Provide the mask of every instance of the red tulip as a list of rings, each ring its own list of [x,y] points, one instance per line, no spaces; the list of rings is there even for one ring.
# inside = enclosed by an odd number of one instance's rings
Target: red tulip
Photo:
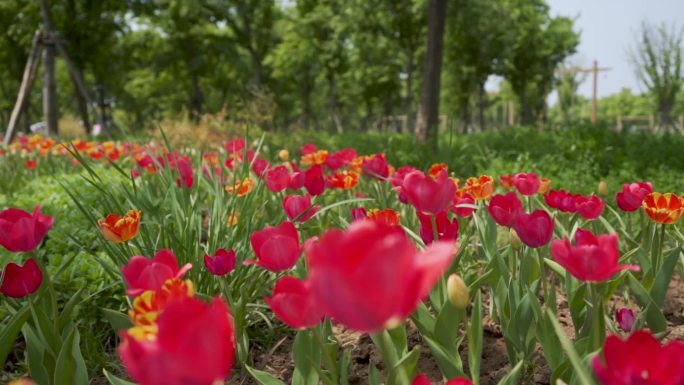
[[[127,372],[139,385],[208,385],[223,382],[230,373],[235,355],[235,339],[233,322],[228,306],[220,298],[216,298],[208,305],[193,297],[183,297],[169,301],[157,319],[158,333],[149,339],[137,339],[129,333],[122,333],[123,341],[119,348],[119,354]]]
[[[311,218],[318,210],[320,206],[312,206],[311,200],[311,196],[307,195],[288,195],[283,199],[282,204],[283,209],[284,209],[289,220],[293,221],[304,222]]]
[[[364,332],[373,332],[396,325],[413,312],[420,301],[427,296],[436,282],[452,262],[456,246],[454,242],[435,242],[420,253],[401,228],[370,220],[359,220],[354,222],[344,231],[336,229],[329,230],[316,242],[311,242],[306,249],[312,291],[326,314],[336,321],[352,329]]]
[[[637,183],[623,184],[622,191],[616,194],[616,201],[619,208],[624,211],[629,212],[635,211],[639,209],[647,195],[653,192],[653,188],[651,182],[635,182]]]
[[[663,345],[648,331],[641,330],[635,332],[625,340],[613,335],[606,338],[602,354],[595,356],[592,363],[594,372],[602,385],[684,385],[684,341],[675,340]]]
[[[435,215],[435,219],[438,237],[438,240],[443,241],[454,241],[458,238],[459,226],[458,221],[455,217],[450,223],[446,210]],[[432,223],[432,215],[419,212],[417,214],[421,225],[419,232],[423,242],[427,245],[434,241],[434,227]]]
[[[233,153],[239,152],[243,150],[245,145],[245,140],[241,138],[235,138],[226,143],[225,147],[226,151],[230,154],[235,154]]]
[[[407,166],[403,166],[397,169],[390,180],[391,184],[395,187],[400,187],[403,185],[403,181],[406,176],[414,171],[418,171],[415,167],[408,165]]]
[[[455,213],[458,217],[465,218],[470,217],[473,213],[475,209],[470,207],[458,207],[464,204],[475,205],[476,201],[471,195],[465,192],[461,192],[457,191],[453,200],[450,210]]]
[[[37,246],[41,244],[44,238],[53,225],[54,219],[51,217],[40,213],[39,206],[36,206],[32,214],[20,209],[14,208],[10,208],[0,211],[0,244],[11,252],[28,252],[34,250]]]
[[[514,176],[511,174],[507,174],[499,176],[499,184],[503,189],[508,190],[514,187]]]
[[[541,182],[535,173],[521,173],[514,174],[513,182],[516,188],[522,195],[529,196],[535,195],[539,189]]]
[[[420,171],[414,171],[407,175],[403,180],[402,189],[410,203],[419,211],[435,214],[448,209],[454,196],[456,188],[453,182],[448,176],[445,171],[440,172],[439,176],[435,179],[431,178]]]
[[[290,175],[288,187],[290,189],[296,190],[301,188],[303,187],[305,183],[306,177],[305,173],[293,167],[293,171]]]
[[[246,265],[255,264],[263,268],[276,273],[289,269],[295,265],[300,254],[299,236],[295,227],[291,222],[286,221],[281,223],[278,227],[267,226],[262,230],[253,232],[250,238],[250,242],[257,259],[243,262]]]
[[[352,208],[350,209],[353,222],[354,221],[366,218],[367,216],[367,210],[363,207],[359,207],[357,208]]]
[[[389,177],[390,169],[389,164],[385,158],[384,154],[375,154],[369,159],[363,161],[362,166],[362,174],[372,178],[381,179],[385,179]]]
[[[562,189],[558,190],[550,190],[544,197],[547,204],[550,208],[558,209],[563,212],[573,213],[577,211],[576,200],[579,195],[573,195]]]
[[[288,171],[285,166],[280,165],[274,168],[269,169],[266,173],[265,178],[265,184],[267,188],[271,191],[276,193],[280,192],[284,190],[288,187],[290,180],[290,176]]]
[[[309,194],[314,196],[322,194],[325,190],[325,180],[323,176],[323,170],[322,166],[318,165],[314,165],[309,169],[305,171],[304,186]]]
[[[301,146],[300,151],[303,154],[301,155],[305,155],[316,151],[317,148],[315,144],[305,144]]]
[[[157,252],[153,258],[148,258],[144,256],[133,256],[129,261],[127,265],[122,266],[121,270],[125,281],[128,286],[127,293],[129,296],[134,297],[147,290],[152,290],[156,291],[160,289],[166,280],[173,278],[181,278],[192,266],[189,262],[180,269],[176,257],[171,250],[163,249]]]
[[[577,211],[579,215],[588,220],[594,220],[601,216],[605,207],[605,202],[595,195],[592,195],[587,197],[579,195],[575,197],[575,202]]]
[[[506,194],[497,194],[493,196],[487,208],[490,214],[496,223],[501,226],[511,227],[514,225],[516,217],[522,210],[522,203],[515,192],[509,192]]]
[[[357,157],[357,151],[351,148],[347,148],[337,152],[328,155],[325,162],[326,166],[332,171],[338,170],[343,167],[347,164],[352,160]]]
[[[305,329],[316,325],[321,322],[324,315],[322,307],[316,301],[316,297],[312,295],[310,282],[307,280],[303,281],[291,276],[284,276],[277,281],[274,288],[272,297],[264,299],[276,316],[286,324],[295,329]]]
[[[21,266],[12,262],[6,265],[2,281],[0,285],[0,293],[12,298],[21,298],[33,293],[38,290],[42,283],[42,273],[34,259],[30,258]]]
[[[554,225],[554,221],[546,211],[542,210],[536,210],[529,215],[522,211],[516,215],[513,227],[516,233],[523,243],[532,248],[538,248],[547,244],[552,239]]]
[[[252,164],[252,171],[259,177],[263,177],[268,170],[269,170],[270,166],[269,162],[263,159],[255,159]]]
[[[617,273],[623,270],[639,271],[639,267],[635,265],[618,265],[619,254],[618,247],[618,239],[616,234],[603,234],[595,236],[590,230],[578,229],[575,235],[575,246],[573,247],[568,239],[552,241],[551,252],[552,258],[579,280],[584,281],[599,282],[609,280]]]
[[[636,318],[633,310],[628,308],[619,308],[616,312],[616,320],[619,326],[623,331],[628,333],[632,331]]]
[[[234,270],[236,262],[236,255],[234,250],[227,251],[224,249],[217,249],[213,258],[207,254],[204,255],[204,264],[207,270],[212,274],[217,276],[221,276],[226,275]]]

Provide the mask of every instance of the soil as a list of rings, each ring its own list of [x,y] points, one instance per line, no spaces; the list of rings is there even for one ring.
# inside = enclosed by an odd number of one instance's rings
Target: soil
[[[383,367],[380,356],[368,335],[349,330],[337,325],[334,330],[342,348],[350,350],[352,359],[349,370],[349,384],[354,385],[367,384],[369,362],[373,363],[382,371]],[[484,339],[481,366],[481,385],[494,385],[511,370],[507,355],[501,328],[485,315],[483,319],[483,329]],[[257,369],[265,371],[288,383],[292,377],[293,365],[291,355],[293,336],[288,334],[267,351],[253,347],[251,354],[254,360],[253,366]],[[684,287],[679,273],[675,273],[669,285],[666,298],[663,304],[663,311],[668,323],[668,334],[665,341],[679,339],[684,341]],[[419,371],[425,374],[434,383],[438,383],[442,380],[440,371],[429,349],[415,328],[409,325],[408,333],[409,349],[420,345],[421,352],[418,364]],[[21,371],[17,364],[17,357],[22,355],[24,348],[23,340],[19,339],[15,345],[7,363],[0,373],[0,382],[4,383]],[[543,353],[539,347],[534,358],[536,364],[531,379],[533,384],[550,385],[550,371],[543,358]],[[574,338],[574,330],[567,306],[566,298],[559,292],[557,300],[559,321],[570,338]],[[233,385],[257,385],[253,378],[246,372],[236,367],[227,383]],[[467,360],[467,342],[463,341],[460,351],[465,373],[468,373]],[[90,384],[103,385],[108,383],[103,379],[96,379]],[[486,295],[483,299],[483,309],[487,309],[487,299]],[[615,297],[616,302],[623,303],[623,298]]]
[[[501,328],[486,316],[483,319],[483,334],[484,339],[481,366],[481,385],[494,385],[512,369],[508,358]],[[368,363],[374,363],[379,369],[383,368],[380,356],[368,335],[348,330],[338,326],[334,329],[342,347],[351,350],[352,360],[350,367],[349,379],[350,385],[367,384]],[[253,351],[255,368],[265,371],[288,383],[292,377],[293,365],[291,358],[292,337],[288,336],[279,342],[275,348],[268,352]],[[678,339],[684,340],[684,286],[679,275],[676,271],[670,283],[663,307],[663,311],[668,323],[668,334],[665,341]],[[419,371],[425,374],[434,383],[441,383],[442,375],[428,348],[415,327],[409,326],[408,335],[409,349],[420,345],[421,352],[418,364]],[[534,359],[535,367],[531,377],[531,384],[550,385],[550,370],[544,361],[542,349],[538,347]],[[557,298],[559,321],[570,338],[574,338],[574,329],[564,295],[559,293]],[[232,385],[256,385],[255,381],[246,373],[236,368],[228,383]],[[463,341],[460,351],[465,373],[468,373],[467,355],[467,342]],[[487,309],[487,298],[483,298],[483,309]],[[616,297],[616,302],[622,302],[622,298]]]

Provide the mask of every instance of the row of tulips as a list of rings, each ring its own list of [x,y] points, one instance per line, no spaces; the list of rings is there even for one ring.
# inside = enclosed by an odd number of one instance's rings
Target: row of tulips
[[[85,182],[102,187],[108,210],[79,206],[102,235],[99,245],[110,258],[108,269],[125,283],[131,309],[121,329],[120,357],[130,377],[139,384],[213,384],[227,379],[235,360],[261,384],[281,384],[281,380],[251,367],[247,334],[261,297],[276,317],[295,331],[292,384],[347,384],[350,356],[340,345],[332,323],[370,335],[385,363],[384,373],[371,364],[367,375],[371,384],[426,384],[427,378],[416,370],[421,349],[407,345],[408,327],[417,328],[448,384],[480,383],[484,315],[501,325],[512,370],[500,381],[508,385],[526,381],[534,370],[535,345],[541,345],[553,382],[617,384],[651,383],[681,385],[684,381],[684,342],[658,342],[667,332],[667,322],[660,308],[675,268],[682,269],[684,237],[675,224],[684,213],[684,197],[658,193],[646,182],[626,184],[614,199],[621,213],[597,195],[587,196],[549,189],[552,182],[529,172],[500,176],[498,193],[492,176],[469,177],[462,186],[443,163],[434,165],[425,173],[408,165],[394,169],[383,154],[359,156],[353,148],[331,153],[305,144],[298,163],[290,160],[286,149],[277,154],[281,164],[272,164],[239,138],[198,158],[172,151],[142,150],[115,167],[128,176],[130,185],[113,187],[122,193],[115,196],[89,160],[72,147],[72,154],[89,172]],[[49,228],[40,234],[16,210],[0,220],[0,244],[8,248],[30,243],[35,249]],[[35,293],[28,305],[50,296],[38,290],[42,279],[20,274],[10,265],[4,269],[2,287],[21,288],[16,298]],[[619,292],[631,297],[640,310],[620,309],[615,313],[623,331],[617,328],[609,309],[616,307],[611,299]],[[557,320],[561,309],[570,314],[574,335],[572,342]],[[630,212],[640,209],[650,220],[633,229]],[[460,341],[468,341],[468,374],[464,370],[459,351]],[[565,309],[556,302],[559,292],[567,298]],[[126,382],[107,373],[114,385]],[[78,193],[74,187],[67,192],[78,202]],[[20,302],[9,303],[19,315]],[[37,329],[43,326],[39,318],[32,323]],[[197,297],[215,297],[209,304]]]

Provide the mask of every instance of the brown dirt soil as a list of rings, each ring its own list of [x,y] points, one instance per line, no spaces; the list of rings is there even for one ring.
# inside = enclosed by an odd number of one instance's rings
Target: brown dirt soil
[[[483,320],[484,341],[481,368],[481,385],[496,385],[500,379],[510,371],[511,365],[508,360],[503,336],[500,327],[485,316]],[[335,330],[338,339],[343,348],[352,350],[352,362],[350,366],[350,385],[367,384],[368,363],[374,363],[379,369],[383,369],[380,357],[368,335],[344,329],[338,325]],[[684,286],[679,275],[676,271],[670,283],[663,307],[663,311],[668,322],[668,336],[665,340],[684,339]],[[271,352],[253,351],[256,368],[270,373],[288,383],[292,375],[293,363],[290,356],[291,352],[292,337],[285,337]],[[408,337],[410,349],[416,346],[422,347],[418,368],[434,383],[441,383],[441,374],[428,347],[422,340],[415,327],[409,326]],[[531,384],[549,385],[551,373],[544,360],[542,351],[539,346],[534,360],[536,364],[531,380]],[[561,324],[570,338],[574,338],[574,331],[565,296],[559,293],[557,299],[559,305],[558,316]],[[236,369],[228,383],[234,385],[256,385],[256,383],[248,374]],[[467,354],[467,344],[464,340],[460,350],[465,372],[468,373]],[[488,298],[483,297],[483,308],[486,309]],[[616,296],[615,301],[622,302],[620,298]]]

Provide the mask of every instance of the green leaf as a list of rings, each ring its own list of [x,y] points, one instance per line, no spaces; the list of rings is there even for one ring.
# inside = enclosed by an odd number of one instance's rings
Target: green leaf
[[[256,381],[259,385],[284,385],[286,384],[272,375],[266,372],[255,369],[245,364],[245,368]]]
[[[498,382],[498,385],[518,385],[518,380],[521,374],[521,370],[523,366],[524,361],[520,360],[515,367],[513,367],[511,371]]]
[[[407,374],[409,378],[412,378],[416,370],[417,365],[420,355],[420,347],[416,347],[407,354],[400,358],[394,366],[394,371],[403,370]]]
[[[376,366],[370,363],[369,368],[369,385],[381,385],[380,374],[380,373]]]
[[[132,322],[128,316],[120,311],[110,309],[102,308],[101,311],[105,319],[109,322],[113,329],[117,332],[124,329],[127,329],[133,326]]]
[[[459,326],[463,320],[464,311],[456,308],[448,301],[438,314],[433,333],[433,338],[452,355],[458,355],[458,346],[456,345],[456,341],[459,330]]]
[[[103,369],[103,373],[105,377],[109,382],[112,385],[136,385],[135,383],[121,379],[108,372],[107,370]]]
[[[294,340],[292,353],[295,366],[292,383],[293,385],[300,384],[309,384],[316,385],[319,381],[319,377],[317,372],[312,368],[320,365],[320,351],[314,340],[315,336],[313,336],[311,330],[302,330],[297,332]]]
[[[440,370],[446,378],[452,378],[462,376],[464,375],[460,356],[451,354],[448,349],[447,349],[437,342],[429,337],[423,336],[423,337],[431,351],[437,363]]]
[[[548,308],[546,314],[552,325],[560,342],[568,357],[576,375],[582,384],[590,385],[594,383],[587,367],[582,362],[575,349],[556,318]]]
[[[629,285],[637,300],[641,307],[645,309],[645,318],[649,327],[655,334],[666,330],[667,326],[667,321],[660,308],[640,282],[629,272],[628,277]]]
[[[681,250],[679,247],[671,251],[665,258],[661,270],[657,273],[652,287],[650,291],[650,296],[658,307],[662,306],[671,278]]]
[[[80,303],[81,299],[80,294],[86,289],[83,287],[76,292],[64,306],[61,313],[59,317],[58,328],[60,332],[61,332],[70,320],[72,312],[76,305]]]
[[[26,305],[11,316],[0,332],[0,367],[4,367],[5,362],[23,326],[30,316],[30,309],[28,305]]]
[[[482,303],[481,298],[481,293],[478,289],[475,299],[471,315],[470,324],[468,328],[468,359],[470,370],[471,379],[475,385],[479,385],[480,373],[480,367],[483,345]]]
[[[80,353],[80,337],[77,329],[72,323],[69,332],[63,341],[59,355],[56,362],[53,385],[88,385],[89,381],[84,370],[79,370],[79,367],[85,369],[85,364]],[[77,362],[79,358],[81,362]]]

